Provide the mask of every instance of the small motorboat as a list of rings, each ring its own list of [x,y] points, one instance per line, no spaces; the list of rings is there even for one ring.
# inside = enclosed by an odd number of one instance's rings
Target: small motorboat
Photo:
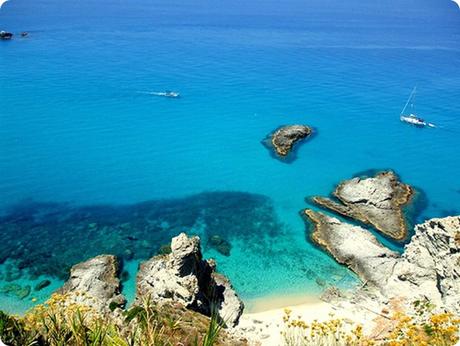
[[[12,38],[13,34],[9,32],[4,31],[0,31],[0,39],[3,40],[10,40]]]
[[[416,87],[414,87],[400,115],[400,120],[403,122],[419,127],[435,127],[435,125],[431,123],[427,122],[423,119],[419,117],[415,114],[415,101]],[[407,108],[410,103],[411,112],[409,114],[405,114]]]
[[[172,98],[178,98],[180,97],[180,93],[172,91],[166,91],[164,92],[153,92],[150,94],[157,96]]]

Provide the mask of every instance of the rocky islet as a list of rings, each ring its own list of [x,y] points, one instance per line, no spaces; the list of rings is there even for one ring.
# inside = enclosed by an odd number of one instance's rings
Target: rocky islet
[[[309,126],[303,125],[287,125],[279,128],[269,135],[264,142],[275,154],[275,157],[279,158],[284,159],[290,154],[292,155],[293,148],[299,142],[308,138],[312,134],[313,130]]]

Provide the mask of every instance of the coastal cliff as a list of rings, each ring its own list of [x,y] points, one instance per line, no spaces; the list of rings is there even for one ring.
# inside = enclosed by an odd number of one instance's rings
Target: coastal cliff
[[[156,256],[141,265],[137,276],[136,297],[137,304],[147,297],[157,302],[172,301],[181,303],[186,307],[209,316],[213,313],[214,308],[221,320],[230,326],[236,326],[245,306],[237,295],[227,278],[216,272],[216,265],[214,261],[207,261],[202,259],[201,247],[199,237],[189,237],[183,233],[172,239],[170,255]]]
[[[70,277],[61,288],[57,290],[45,304],[36,306],[22,318],[11,317],[0,312],[0,339],[9,346],[22,346],[31,344],[55,346],[60,345],[78,346],[87,345],[111,346],[144,345],[247,345],[247,340],[242,336],[237,336],[229,332],[229,328],[236,325],[243,311],[244,306],[228,279],[216,271],[216,262],[202,259],[200,239],[182,233],[171,241],[171,253],[156,256],[141,264],[137,278],[137,290],[136,299],[130,307],[126,307],[126,299],[121,293],[121,286],[119,276],[119,264],[117,258],[111,255],[100,255],[75,265],[70,269]]]
[[[415,227],[415,233],[401,255],[389,250],[384,246],[366,229],[346,223],[320,212],[306,210],[305,214],[313,224],[312,240],[325,249],[340,263],[346,265],[358,275],[367,286],[376,289],[382,302],[394,299],[401,299],[408,303],[426,298],[438,308],[460,314],[460,216],[429,220]]]
[[[337,345],[365,345],[364,341],[374,345],[386,345],[388,340],[429,340],[428,344],[438,345],[438,340],[451,340],[444,345],[451,345],[458,339],[460,302],[460,216],[432,219],[415,226],[415,233],[401,254],[385,247],[370,230],[338,219],[323,212],[307,209],[303,212],[311,226],[311,239],[335,259],[355,272],[363,284],[349,291],[343,291],[332,286],[326,287],[322,299],[328,302],[301,306],[298,317],[293,317],[288,309],[263,313],[242,315],[244,305],[226,277],[216,271],[216,261],[203,259],[200,238],[181,233],[171,241],[170,252],[155,256],[140,265],[136,282],[136,298],[131,307],[126,307],[126,299],[121,293],[118,259],[111,255],[101,255],[72,266],[68,281],[43,305],[39,305],[20,320],[0,313],[0,321],[8,327],[0,330],[0,337],[8,346],[24,345],[36,341],[41,345],[82,345],[101,337],[106,341],[97,345],[127,345],[124,340],[128,340],[130,345],[155,345],[159,343],[191,345],[298,345],[298,335],[315,345],[339,334],[341,339]],[[430,334],[430,328],[439,328],[439,334]],[[412,333],[401,328],[412,328]],[[309,326],[303,321],[304,317],[309,321]]]

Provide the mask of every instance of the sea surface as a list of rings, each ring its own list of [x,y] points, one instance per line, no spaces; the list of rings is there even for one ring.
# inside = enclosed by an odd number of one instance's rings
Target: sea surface
[[[219,270],[227,274],[249,308],[252,300],[281,295],[316,295],[328,285],[351,287],[357,279],[309,241],[309,231],[299,214],[313,195],[328,195],[339,181],[370,170],[393,169],[403,181],[418,188],[423,199],[411,220],[418,223],[428,218],[460,214],[460,10],[451,0],[323,1],[288,1],[106,0],[99,1],[11,0],[0,9],[0,30],[29,33],[29,37],[0,42],[0,299],[0,309],[20,313],[47,298],[63,281],[71,265],[103,252],[121,255],[124,265],[124,291],[131,299],[134,294],[134,278],[138,262],[156,253],[171,237],[181,232],[201,235],[205,256],[217,258]],[[268,134],[281,125],[299,123],[313,126],[316,135],[298,147],[292,160],[283,162],[275,158],[262,143]],[[420,129],[399,122],[399,115],[414,85],[418,91],[416,101],[418,115],[437,125],[435,129]],[[219,252],[207,240],[215,234],[231,243],[230,257]],[[170,99],[149,94],[166,90],[179,91],[182,98]],[[37,292],[33,286],[47,278],[52,284]]]

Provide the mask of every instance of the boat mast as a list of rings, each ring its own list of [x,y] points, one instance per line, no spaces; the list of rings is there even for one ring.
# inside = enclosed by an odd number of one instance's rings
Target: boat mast
[[[400,115],[403,115],[412,98],[416,91],[416,86],[415,86],[410,95]]]

